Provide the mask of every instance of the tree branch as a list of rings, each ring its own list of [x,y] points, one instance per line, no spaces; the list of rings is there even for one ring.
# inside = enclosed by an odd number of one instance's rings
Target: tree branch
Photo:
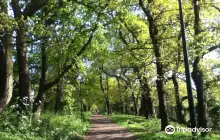
[[[21,9],[19,5],[19,0],[12,0],[11,5],[12,3],[12,7],[14,14],[15,17],[20,17],[21,15]]]
[[[103,70],[102,70],[105,74],[109,75],[109,76],[117,78],[123,81],[128,85],[130,85],[128,81],[124,78],[115,74],[108,73],[107,71]]]
[[[97,10],[93,7],[92,7],[90,3],[88,4],[85,3],[81,1],[75,0],[74,1],[74,2],[80,5],[82,5],[86,7],[87,8],[95,10]]]
[[[51,82],[46,84],[44,90],[45,88],[45,91],[49,90],[49,89],[59,82],[62,77],[71,69],[76,62],[76,61],[74,58],[71,63],[72,64],[70,64],[67,66],[63,68],[62,72],[58,75],[56,79],[55,79]],[[97,28],[97,24],[96,24],[92,31],[92,32],[89,38],[86,43],[82,46],[80,50],[77,54],[78,58],[83,53],[92,41],[92,40],[94,36],[94,32],[95,32]]]
[[[206,54],[219,48],[220,48],[220,44],[218,45],[216,45],[211,47],[207,49],[208,51],[209,52],[204,52],[202,55],[202,57]]]
[[[31,0],[31,2],[27,5],[22,13],[22,14],[24,17],[25,18],[30,17],[34,14],[49,1],[47,0]]]
[[[217,10],[219,11],[217,12],[220,12],[220,8],[214,5],[212,6]]]
[[[153,21],[153,17],[151,13],[148,8],[144,6],[144,4],[143,0],[139,0],[139,4],[141,8],[142,8],[144,13],[146,14],[147,18],[151,21]]]
[[[92,31],[92,32],[87,42],[83,45],[81,49],[77,54],[77,56],[80,56],[85,50],[89,45],[91,43],[94,36],[94,33],[97,28],[97,24],[96,24]]]

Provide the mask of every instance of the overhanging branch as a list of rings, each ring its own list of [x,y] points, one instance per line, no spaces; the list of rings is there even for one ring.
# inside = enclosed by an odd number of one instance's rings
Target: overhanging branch
[[[56,79],[55,79],[51,82],[45,85],[45,91],[49,90],[49,89],[59,82],[62,77],[71,69],[76,62],[76,61],[74,58],[71,63],[72,64],[70,64],[63,68],[62,72],[58,75]],[[80,50],[77,54],[78,57],[83,54],[83,53],[90,44],[91,43],[94,36],[94,32],[95,32],[97,28],[97,24],[96,24],[92,31],[92,32],[89,38],[86,43],[82,46]]]
[[[220,12],[220,8],[214,5],[212,6],[217,10],[219,11],[217,12]]]
[[[112,77],[116,77],[114,78],[119,79],[126,83],[128,85],[130,85],[128,81],[124,78],[115,74],[112,74],[104,70],[103,71],[104,73]]]
[[[220,44],[218,45],[216,45],[211,47],[207,49],[208,51],[202,54],[202,57],[206,54],[215,50],[219,48],[220,48]]]

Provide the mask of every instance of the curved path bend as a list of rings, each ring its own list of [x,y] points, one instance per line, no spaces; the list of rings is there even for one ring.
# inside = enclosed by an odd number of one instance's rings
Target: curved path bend
[[[90,130],[85,138],[85,140],[137,140],[134,134],[130,132],[125,128],[117,124],[112,122],[109,118],[105,117],[102,115],[93,115],[91,118],[91,122],[92,124]]]

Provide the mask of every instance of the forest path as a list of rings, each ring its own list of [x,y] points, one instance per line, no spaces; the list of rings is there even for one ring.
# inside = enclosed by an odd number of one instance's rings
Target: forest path
[[[112,122],[109,118],[105,117],[102,115],[92,115],[91,120],[92,125],[91,126],[90,130],[88,134],[89,135],[85,137],[85,140],[136,140],[136,138],[134,134],[130,132],[125,128],[122,127],[117,124]]]

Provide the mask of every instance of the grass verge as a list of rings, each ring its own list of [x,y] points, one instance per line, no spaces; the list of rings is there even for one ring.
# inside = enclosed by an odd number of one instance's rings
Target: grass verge
[[[115,114],[116,115],[109,116],[112,121],[117,123],[127,128],[132,132],[135,133],[138,138],[138,140],[191,140],[192,138],[192,137],[191,133],[187,132],[189,133],[176,132],[173,134],[169,135],[167,134],[163,131],[159,131],[160,129],[160,120],[158,119],[145,119],[144,117],[131,115],[127,115]],[[202,140],[220,140],[220,135],[210,134],[211,135],[205,138],[198,137],[195,139]],[[175,123],[171,122],[171,126],[172,125],[175,127],[185,127]]]

